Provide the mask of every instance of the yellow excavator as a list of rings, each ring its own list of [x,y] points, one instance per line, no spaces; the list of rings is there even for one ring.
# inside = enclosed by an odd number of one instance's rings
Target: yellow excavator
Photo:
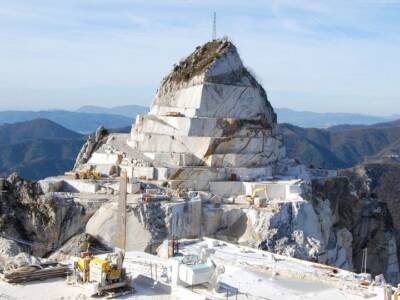
[[[65,176],[72,177],[75,179],[89,179],[100,180],[101,178],[101,173],[97,171],[91,169],[87,169],[89,170],[77,171],[65,172]]]
[[[101,179],[101,175],[100,172],[92,170],[84,170],[86,171],[81,171],[77,173],[80,180],[81,179],[93,179],[97,180]]]
[[[123,266],[126,244],[126,212],[127,190],[127,177],[126,172],[122,172],[120,183],[120,194],[118,206],[118,217],[116,241],[116,249],[114,252],[99,256],[95,256],[88,250],[81,253],[79,258],[75,258],[74,265],[73,279],[74,283],[91,287],[91,295],[105,295],[109,298],[113,298],[131,293],[135,290],[131,287],[131,280]]]
[[[256,188],[253,190],[251,195],[247,195],[246,197],[246,201],[251,205],[254,205],[254,200],[259,192],[264,192],[265,194],[265,198],[268,199],[267,187],[265,184],[265,186],[257,188]]]

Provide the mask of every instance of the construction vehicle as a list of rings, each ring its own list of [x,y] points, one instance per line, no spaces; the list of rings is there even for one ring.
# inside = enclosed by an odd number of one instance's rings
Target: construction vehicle
[[[180,112],[168,112],[167,111],[166,116],[175,117],[183,117],[184,115]]]
[[[114,298],[118,296],[125,295],[133,292],[133,288],[130,287],[131,280],[123,267],[123,263],[125,254],[126,240],[126,212],[127,190],[127,177],[126,172],[121,172],[120,194],[118,206],[118,210],[116,242],[116,247],[114,252],[103,255],[95,256],[88,250],[80,254],[80,257],[74,260],[73,283],[81,285],[89,286],[92,294],[102,295],[106,294],[108,298]]]
[[[79,171],[65,172],[65,176],[73,177],[75,179],[89,179],[100,180],[101,178],[101,173],[97,171],[90,169],[87,170]]]
[[[254,205],[255,199],[258,193],[260,192],[264,192],[265,194],[265,199],[268,199],[267,187],[265,184],[265,186],[257,188],[256,188],[253,190],[251,195],[247,195],[246,198],[247,201],[250,205]]]
[[[90,288],[91,294],[96,295],[113,294],[114,296],[118,295],[126,294],[125,291],[129,291],[130,279],[126,274],[123,264],[124,256],[122,250],[118,250],[103,257],[95,256],[89,251],[81,253],[81,257],[74,261],[74,279],[76,283],[89,286]],[[123,290],[120,288],[129,288]]]
[[[101,175],[100,172],[92,170],[85,170],[77,173],[78,175],[78,179],[93,179],[97,180],[101,179]]]

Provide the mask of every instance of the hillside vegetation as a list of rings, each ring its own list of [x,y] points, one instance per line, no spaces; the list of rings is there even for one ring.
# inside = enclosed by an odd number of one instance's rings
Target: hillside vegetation
[[[0,126],[0,176],[4,177],[13,172],[17,172],[21,176],[25,178],[35,180],[50,176],[61,174],[73,167],[77,155],[85,140],[84,136],[63,127],[51,121],[44,119],[37,119],[31,121],[9,124]]]
[[[396,155],[400,154],[400,121],[381,123],[369,126],[337,126],[326,129],[304,128],[282,123],[281,127],[284,135],[289,157],[296,158],[304,164],[320,168],[338,169],[351,167],[364,162],[397,162]]]
[[[400,163],[400,121],[381,123],[369,126],[357,125],[344,125],[332,127],[327,129],[303,128],[288,124],[281,124],[289,157],[295,158],[306,165],[318,168],[339,169],[349,168],[362,163]],[[23,177],[27,179],[39,179],[49,176],[62,174],[73,167],[76,158],[85,140],[85,136],[45,119],[37,119],[30,121],[0,125],[0,176],[6,176],[12,172],[16,171]],[[111,132],[130,132],[130,126],[111,130]]]

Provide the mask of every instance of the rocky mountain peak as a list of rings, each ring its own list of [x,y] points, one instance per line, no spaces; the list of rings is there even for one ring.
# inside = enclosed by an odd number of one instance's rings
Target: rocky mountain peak
[[[173,69],[162,81],[152,105],[152,109],[151,114],[158,114],[158,107],[175,106],[176,98],[184,93],[187,94],[184,98],[189,99],[196,94],[195,89],[203,89],[203,99],[205,96],[205,90],[212,85],[214,90],[218,93],[224,93],[228,94],[231,88],[247,89],[255,91],[255,94],[245,101],[248,106],[254,98],[259,100],[262,107],[257,107],[261,112],[268,111],[259,115],[267,115],[267,119],[273,119],[276,123],[276,117],[263,87],[258,82],[253,74],[244,66],[236,47],[232,42],[225,38],[210,41],[198,47],[189,55],[178,64],[175,64]],[[209,99],[215,96],[208,95]],[[187,99],[184,106],[188,105]]]
[[[188,56],[185,59],[181,60],[179,64],[175,64],[171,73],[165,78],[165,82],[175,82],[173,83],[189,82],[194,77],[202,74],[208,71],[228,54],[232,55],[241,66],[242,64],[236,48],[233,43],[225,39],[218,39],[216,40],[210,41],[201,46],[199,46]]]

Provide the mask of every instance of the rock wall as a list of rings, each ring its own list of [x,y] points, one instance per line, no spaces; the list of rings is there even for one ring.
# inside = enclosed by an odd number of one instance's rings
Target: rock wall
[[[140,251],[154,252],[161,243],[167,238],[196,238],[200,236],[201,230],[202,207],[200,199],[191,201],[184,201],[177,203],[161,202],[157,201],[146,203],[129,204],[127,216],[127,251],[137,250]],[[110,202],[103,205],[94,215],[89,221],[86,226],[86,232],[108,247],[113,248],[115,244],[115,230],[117,219],[117,203]]]
[[[364,187],[358,189],[345,177],[321,181],[314,180],[313,185],[313,201],[316,203],[329,200],[333,222],[333,228],[344,228],[350,232],[352,237],[352,244],[353,270],[361,272],[362,254],[363,249],[367,248],[368,257],[367,262],[367,271],[373,275],[384,274],[386,279],[393,283],[397,282],[399,278],[399,270],[397,252],[395,241],[394,229],[391,215],[385,203],[373,195],[364,192]],[[368,181],[364,185],[368,185]]]
[[[363,249],[367,248],[367,271],[373,275],[383,274],[390,283],[397,284],[399,277],[399,264],[395,230],[393,224],[391,215],[386,204],[379,199],[363,192],[355,187],[347,177],[335,177],[328,179],[315,179],[302,186],[303,191],[302,199],[287,201],[271,201],[265,208],[247,207],[240,207],[233,205],[224,205],[216,209],[213,205],[203,205],[203,234],[222,239],[231,241],[280,254],[329,265],[361,273],[361,265]]]
[[[82,231],[86,223],[93,213],[93,209],[87,208],[81,204],[77,203],[71,199],[66,201],[62,200],[58,201],[49,194],[43,194],[40,184],[22,180],[15,173],[6,180],[4,190],[0,195],[0,233],[2,236],[15,238],[32,245],[27,246],[32,255],[43,256],[61,246],[64,242],[77,233]]]
[[[275,172],[277,163],[286,157],[281,135],[278,128],[274,111],[263,88],[243,65],[236,48],[230,41],[223,39],[209,42],[199,47],[179,64],[163,79],[152,104],[150,114],[138,116],[131,132],[131,138],[127,141],[133,151],[140,152],[146,161],[150,161],[151,172],[148,167],[133,166],[132,176],[152,180],[167,181],[171,186],[179,184],[183,187],[198,190],[208,190],[211,181],[237,180],[250,181],[271,178]]]
[[[362,249],[368,248],[367,272],[377,275],[383,273],[388,282],[397,283],[399,278],[398,251],[395,232],[390,212],[386,204],[370,193],[365,193],[368,182],[340,177],[327,179],[316,179],[302,185],[300,197],[287,200],[272,201],[262,208],[232,204],[222,204],[198,197],[187,201],[170,202],[164,201],[130,204],[128,211],[127,249],[154,252],[164,239],[170,237],[181,238],[209,236],[236,242],[276,253],[360,272],[361,268]],[[108,202],[95,212],[73,201],[59,205],[42,193],[38,184],[23,181],[16,176],[12,176],[6,181],[1,203],[2,234],[48,247],[32,247],[32,253],[38,256],[42,256],[61,246],[65,241],[86,228],[86,232],[111,249],[114,245],[117,211],[115,202]]]
[[[400,196],[399,190],[398,179],[400,175],[400,166],[393,164],[363,164],[351,169],[342,170],[338,173],[349,178],[355,194],[359,197],[365,200],[365,205],[368,209],[363,216],[363,226],[360,230],[367,231],[379,240],[373,243],[368,237],[363,239],[363,247],[367,247],[373,264],[378,268],[383,265],[390,270],[394,278],[398,272],[398,266],[397,262],[400,255],[400,224],[398,216]],[[388,255],[388,261],[379,259],[380,255]],[[383,227],[387,229],[383,231],[376,229]],[[376,253],[378,254],[378,259]]]
[[[104,128],[103,127],[99,127],[96,131],[94,135],[89,135],[87,140],[86,142],[82,147],[76,159],[75,165],[74,166],[74,170],[79,169],[79,167],[87,163],[91,157],[94,152],[104,143],[106,142],[106,139],[108,135],[108,131]]]

